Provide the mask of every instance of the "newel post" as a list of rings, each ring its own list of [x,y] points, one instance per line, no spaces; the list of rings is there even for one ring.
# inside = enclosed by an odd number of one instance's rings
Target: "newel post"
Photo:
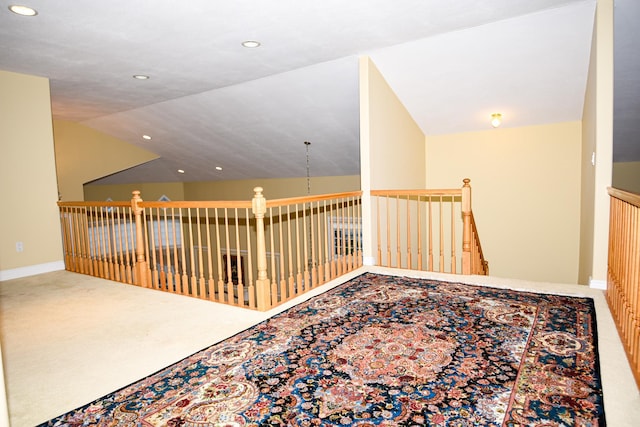
[[[266,212],[266,200],[262,195],[263,187],[254,187],[255,194],[252,200],[252,211],[256,219],[256,226],[257,236],[256,240],[257,250],[257,269],[256,292],[257,308],[261,311],[265,311],[271,307],[271,301],[269,289],[270,284],[267,275],[267,266],[266,249],[264,227],[264,216]]]
[[[135,284],[142,287],[147,287],[147,277],[146,273],[147,269],[145,254],[144,240],[143,223],[142,216],[144,212],[144,208],[139,207],[139,203],[143,201],[140,195],[140,191],[137,190],[132,192],[133,196],[131,200],[131,206],[135,216],[136,236],[136,245],[135,250],[136,254],[135,273]]]
[[[463,180],[462,195],[462,206],[463,232],[462,257],[462,274],[468,275],[472,273],[471,242],[472,235],[471,224],[471,194],[470,179],[466,178]]]

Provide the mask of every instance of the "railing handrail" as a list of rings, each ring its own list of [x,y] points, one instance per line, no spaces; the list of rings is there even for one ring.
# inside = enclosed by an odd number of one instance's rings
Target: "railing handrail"
[[[131,203],[130,199],[125,201],[58,201],[57,204],[60,207],[131,207]]]
[[[462,189],[416,189],[414,190],[371,190],[370,194],[373,196],[440,196],[462,196]]]
[[[200,208],[238,208],[240,209],[251,208],[251,200],[247,201],[144,201],[139,203],[140,207],[147,208],[193,208],[191,209]]]
[[[139,206],[143,208],[166,208],[168,207],[181,208],[251,208],[252,204],[251,200],[247,201],[227,200],[217,201],[143,201],[139,202]],[[286,198],[272,199],[267,199],[267,208],[335,199],[353,197],[358,197],[362,195],[362,191],[352,191],[309,196],[302,196]],[[113,207],[129,207],[132,201],[128,200],[126,201],[74,201],[58,202],[58,206],[63,206],[67,207],[76,206],[80,207],[84,206]]]
[[[313,202],[344,198],[353,197],[358,197],[362,195],[362,191],[354,191],[352,192],[344,192],[310,196],[303,196],[287,198],[273,199],[268,199],[266,203],[266,208],[275,207],[296,204]]]
[[[609,195],[616,198],[631,204],[635,206],[640,208],[640,194],[630,192],[616,188],[612,187],[607,188]]]

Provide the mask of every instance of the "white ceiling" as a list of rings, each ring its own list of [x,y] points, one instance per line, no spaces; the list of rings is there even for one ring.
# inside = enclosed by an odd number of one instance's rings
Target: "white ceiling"
[[[505,128],[581,119],[596,0],[351,0],[171,1],[24,0],[39,13],[34,17],[22,17],[9,12],[10,1],[0,0],[0,69],[50,78],[53,118],[78,122],[154,152],[161,158],[99,180],[103,183],[121,183],[291,177],[306,176],[306,141],[310,141],[310,173],[315,176],[359,174],[358,56],[369,55],[426,135],[489,129],[489,114],[502,111]],[[259,40],[263,46],[251,50],[241,47],[243,40]],[[135,74],[147,74],[152,78],[142,82],[131,77]],[[152,135],[153,141],[142,140],[142,134]]]

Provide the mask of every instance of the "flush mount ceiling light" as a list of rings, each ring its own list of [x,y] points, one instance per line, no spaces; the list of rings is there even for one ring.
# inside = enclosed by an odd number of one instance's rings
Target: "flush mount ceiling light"
[[[143,135],[142,134],[142,138],[146,140],[150,140],[153,138],[149,135],[145,135],[147,134]]]
[[[502,114],[498,113],[495,113],[491,115],[491,125],[495,128],[499,127],[501,125],[502,121]]]
[[[133,75],[134,80],[135,79],[142,80],[146,80],[150,78],[148,75],[135,74],[137,75]]]
[[[181,169],[178,169],[177,172],[183,174],[185,173],[185,171]]]
[[[216,166],[215,169],[219,171],[221,171],[224,169],[222,167],[218,166]]]
[[[37,11],[34,9],[26,6],[20,5],[12,5],[8,7],[10,11],[16,14],[24,16],[33,16],[37,15]]]
[[[260,46],[261,44],[260,42],[252,40],[248,40],[243,42],[242,41],[242,46],[246,48],[256,48]]]

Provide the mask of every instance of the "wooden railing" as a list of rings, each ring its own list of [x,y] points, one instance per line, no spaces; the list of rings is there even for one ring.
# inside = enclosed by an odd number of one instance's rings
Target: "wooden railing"
[[[257,187],[252,201],[211,201],[151,202],[143,201],[138,191],[134,191],[131,202],[59,202],[66,269],[72,271],[145,287],[260,310],[267,310],[362,265],[361,192],[344,193],[266,201],[262,194],[262,188]]]
[[[371,190],[375,227],[375,240],[377,244],[377,265],[437,272],[488,275],[488,263],[484,258],[471,206],[471,194],[470,179],[464,179],[462,189],[428,190]]]
[[[59,202],[66,270],[145,287],[258,310],[267,310],[363,265],[362,192],[351,192],[273,200],[265,200],[260,187],[256,187],[252,201],[184,201],[176,202],[144,201],[136,190],[130,202]],[[378,265],[431,271],[470,274],[488,274],[488,265],[484,258],[471,208],[471,191],[468,179],[460,190],[440,190],[371,191],[375,207]]]
[[[640,195],[627,192],[609,187],[610,203],[610,220],[608,262],[608,271],[606,297],[628,357],[638,387],[640,387]]]

